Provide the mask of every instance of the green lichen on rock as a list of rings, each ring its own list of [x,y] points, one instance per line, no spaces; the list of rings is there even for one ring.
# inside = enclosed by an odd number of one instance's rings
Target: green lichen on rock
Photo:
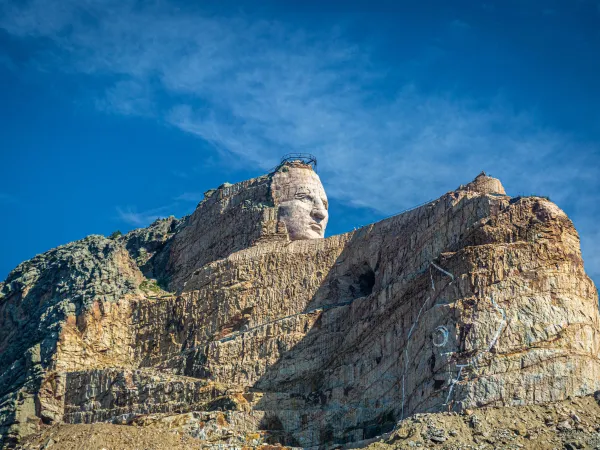
[[[116,230],[108,236],[108,239],[117,239],[123,235],[123,234],[120,230]]]
[[[140,284],[139,289],[144,292],[150,292],[158,294],[164,292],[158,284],[156,280],[152,279],[148,279],[146,280],[145,280]]]

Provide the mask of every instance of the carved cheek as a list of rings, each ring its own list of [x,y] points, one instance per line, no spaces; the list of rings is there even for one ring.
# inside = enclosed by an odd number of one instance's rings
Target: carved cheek
[[[294,207],[294,208],[299,214],[304,215],[309,215],[312,210],[314,202],[304,201],[306,200],[304,200],[297,199],[293,201]]]
[[[288,230],[297,230],[307,226],[310,218],[310,214],[312,207],[310,204],[301,200],[293,200],[281,206],[282,213],[281,215],[288,226]]]

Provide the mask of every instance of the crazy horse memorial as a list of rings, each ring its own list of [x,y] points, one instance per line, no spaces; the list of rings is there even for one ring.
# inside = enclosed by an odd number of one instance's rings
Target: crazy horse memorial
[[[160,427],[199,439],[205,448],[237,448],[276,444],[301,448],[363,445],[392,432],[400,421],[419,413],[483,411],[489,408],[548,404],[591,395],[600,389],[600,322],[597,290],[584,271],[577,231],[562,210],[543,197],[508,197],[500,181],[484,174],[425,205],[345,234],[324,238],[328,217],[327,196],[312,163],[300,159],[286,161],[267,175],[208,191],[190,217],[163,219],[119,237],[92,236],[48,251],[18,265],[0,287],[0,447],[11,448],[52,425],[108,423],[128,428]]]

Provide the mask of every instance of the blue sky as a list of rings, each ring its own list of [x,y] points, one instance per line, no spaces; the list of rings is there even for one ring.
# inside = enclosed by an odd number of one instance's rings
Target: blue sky
[[[262,174],[291,150],[317,154],[320,174],[331,201],[328,235],[343,232],[436,197],[473,179],[482,170],[501,179],[509,195],[546,194],[570,215],[580,233],[587,272],[600,283],[600,180],[600,2],[595,0],[535,1],[329,1],[216,1],[198,2],[111,0],[12,1],[0,2],[0,165],[1,169],[0,279],[20,262],[53,247],[95,233],[103,234],[144,226],[159,216],[190,214],[206,189]]]

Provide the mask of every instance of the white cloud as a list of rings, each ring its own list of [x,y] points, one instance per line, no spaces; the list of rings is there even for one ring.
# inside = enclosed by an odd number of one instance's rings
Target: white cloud
[[[100,98],[96,100],[96,106],[101,110],[111,113],[115,113],[125,115],[153,117],[156,113],[153,98],[153,93],[148,84],[135,80],[124,80],[117,82],[106,90],[104,97]]]
[[[173,200],[187,202],[196,202],[196,203],[203,199],[204,196],[203,193],[195,192],[185,192],[177,197]]]
[[[586,206],[600,202],[597,176],[600,157],[591,144],[580,143],[571,136],[548,129],[536,121],[535,113],[514,111],[503,99],[470,99],[452,94],[426,94],[415,85],[399,84],[401,68],[379,67],[371,58],[370,49],[349,42],[341,31],[311,32],[273,21],[253,21],[242,15],[230,17],[203,14],[200,10],[180,10],[163,1],[141,5],[134,1],[67,0],[31,0],[23,6],[6,3],[0,13],[0,26],[15,36],[51,40],[56,48],[45,56],[44,64],[59,64],[62,70],[116,79],[97,103],[101,109],[129,115],[150,115],[212,144],[216,151],[266,171],[275,165],[280,156],[291,151],[306,151],[318,155],[320,172],[330,197],[355,206],[371,208],[381,214],[390,214],[421,202],[469,181],[482,169],[502,179],[509,193],[549,195],[562,206],[573,205],[577,211],[573,217],[583,237],[585,254],[594,255],[599,245],[591,237],[595,229]],[[129,209],[118,212],[125,221],[140,226],[156,213],[138,213]],[[588,260],[596,271],[600,270],[600,262],[592,256]],[[465,25],[456,20],[454,26]]]
[[[117,206],[116,210],[118,215],[118,219],[130,225],[137,227],[145,227],[157,219],[168,216],[168,207],[164,207],[138,212],[136,208],[130,207],[122,208]]]

